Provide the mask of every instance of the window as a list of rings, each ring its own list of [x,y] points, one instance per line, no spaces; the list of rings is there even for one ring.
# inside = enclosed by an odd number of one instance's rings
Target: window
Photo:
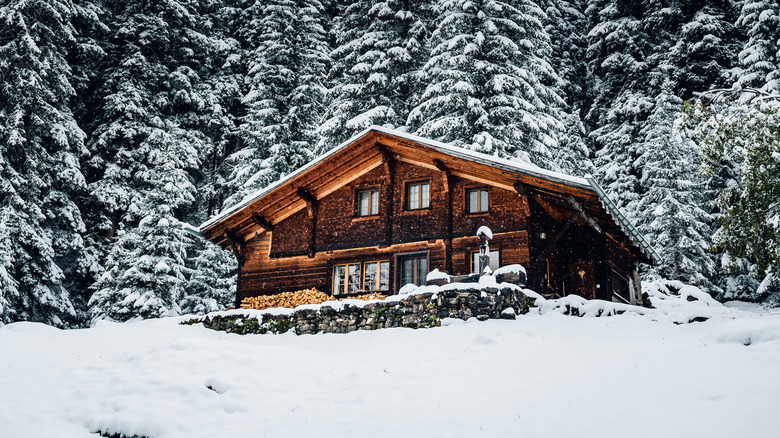
[[[489,207],[488,196],[488,191],[485,187],[480,189],[475,189],[467,190],[466,193],[467,213],[472,213],[487,212]]]
[[[379,214],[379,190],[374,188],[374,189],[361,190],[356,193],[356,216],[370,216]]]
[[[389,290],[389,261],[376,261],[374,262],[365,262],[364,267],[363,290],[368,291],[384,291]]]
[[[399,255],[398,260],[398,264],[400,268],[399,272],[399,286],[403,286],[410,283],[419,286],[425,284],[428,271],[428,266],[427,253],[417,253],[413,254]]]
[[[338,295],[352,293],[356,293],[360,291],[385,291],[389,290],[389,261],[369,261],[371,262],[342,264],[333,266],[333,274],[332,291],[333,295]]]
[[[430,184],[427,182],[419,182],[417,183],[407,183],[406,190],[407,202],[406,204],[407,210],[427,209],[430,205]]]
[[[489,263],[488,265],[492,271],[494,271],[499,268],[499,250],[492,250],[488,252],[489,259]],[[473,251],[471,259],[471,273],[479,273],[479,261],[480,251]]]

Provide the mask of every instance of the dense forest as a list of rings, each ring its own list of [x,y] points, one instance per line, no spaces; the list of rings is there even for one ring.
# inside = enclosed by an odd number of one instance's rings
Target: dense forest
[[[319,0],[7,0],[0,9],[0,321],[31,320],[63,327],[79,327],[99,319],[123,320],[216,310],[232,299],[235,263],[231,255],[188,234],[182,224],[198,224],[371,125],[389,126],[475,150],[581,176],[592,173],[662,255],[665,263],[643,273],[695,284],[720,299],[768,300],[780,287],[780,6],[771,0],[647,0],[632,2],[609,0],[468,0],[355,2]]]

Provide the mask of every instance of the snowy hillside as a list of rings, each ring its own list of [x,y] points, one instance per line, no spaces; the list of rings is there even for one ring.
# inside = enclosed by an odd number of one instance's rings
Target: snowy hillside
[[[657,437],[662,436],[777,437],[776,409],[780,404],[780,313],[742,304],[734,309],[706,300],[688,302],[686,291],[681,296],[658,300],[660,310],[598,318],[562,316],[553,301],[513,321],[494,320],[486,322],[447,320],[441,328],[361,331],[343,335],[235,335],[179,324],[179,317],[120,324],[102,322],[90,329],[64,331],[36,323],[13,323],[0,328],[0,437],[94,437],[98,434],[149,437],[419,437]],[[677,325],[672,321],[687,313],[710,316],[707,322]]]

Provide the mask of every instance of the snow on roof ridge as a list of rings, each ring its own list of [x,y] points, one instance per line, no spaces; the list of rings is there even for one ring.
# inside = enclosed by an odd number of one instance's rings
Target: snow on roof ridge
[[[579,186],[582,188],[591,189],[591,185],[586,179],[544,169],[529,163],[502,158],[470,150],[435,140],[422,137],[403,131],[384,127],[376,125],[372,125],[356,134],[349,139],[312,160],[300,168],[271,184],[247,196],[241,201],[204,222],[199,227],[200,232],[244,208],[262,197],[269,192],[310,169],[326,158],[338,152],[370,132],[375,131],[399,137],[431,147],[449,155],[471,160],[469,161],[483,160],[506,168],[511,171],[517,171],[546,179],[551,179]]]

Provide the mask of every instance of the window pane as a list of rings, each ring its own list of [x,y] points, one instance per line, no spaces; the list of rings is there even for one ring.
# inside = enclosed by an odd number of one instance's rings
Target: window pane
[[[408,187],[408,203],[407,208],[410,210],[419,208],[419,185],[415,184],[409,184]]]
[[[389,290],[389,262],[380,262],[380,266],[379,285],[378,290]]]
[[[469,204],[468,212],[475,212],[479,211],[479,205],[478,192],[473,190],[468,192]]]
[[[417,280],[416,285],[420,286],[425,284],[428,271],[427,264],[427,258],[423,257],[418,259],[417,260]]]
[[[414,283],[414,259],[406,259],[402,261],[401,286],[405,285],[409,283]]]
[[[374,262],[365,263],[364,285],[364,290],[371,291],[376,290],[377,280],[377,269],[378,263]]]
[[[345,275],[345,266],[334,266],[333,275],[333,283],[332,294],[336,295],[340,294],[344,292]]]
[[[375,191],[371,191],[371,210],[370,214],[374,215],[379,213],[379,194],[378,190],[373,190]]]
[[[347,278],[348,276],[347,292],[352,293],[356,292],[360,290],[360,273],[360,264],[353,264],[348,266],[348,271]]]
[[[481,190],[480,193],[481,198],[480,201],[480,211],[485,212],[483,211],[488,211],[488,191],[486,190]]]
[[[421,204],[420,208],[428,208],[430,204],[429,185],[428,183],[425,183],[421,184]]]
[[[369,196],[369,192],[359,192],[359,216],[365,216],[369,214],[369,203],[370,201]]]
[[[492,271],[494,271],[499,268],[499,251],[495,250],[488,251],[489,261],[488,265]],[[471,272],[474,273],[479,273],[479,258],[480,254],[478,250],[472,253],[472,258],[471,265],[472,263]]]

